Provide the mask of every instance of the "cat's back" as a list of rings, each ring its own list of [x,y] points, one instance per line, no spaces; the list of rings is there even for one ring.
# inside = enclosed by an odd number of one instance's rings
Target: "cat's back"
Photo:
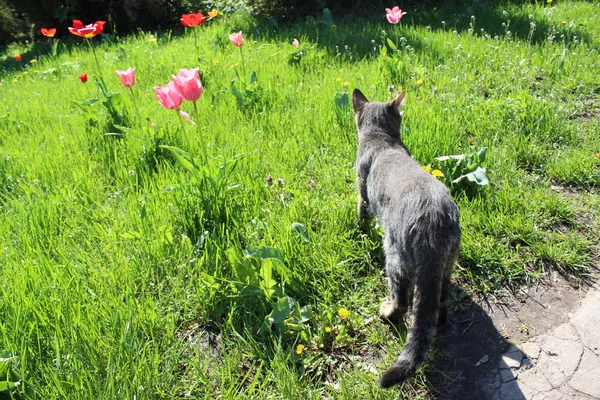
[[[373,211],[380,219],[384,225],[414,226],[420,224],[425,224],[431,229],[453,229],[458,226],[459,213],[456,204],[451,197],[449,190],[445,185],[423,169],[421,165],[406,153],[393,149],[386,149],[375,158],[370,172],[369,197],[373,203]]]

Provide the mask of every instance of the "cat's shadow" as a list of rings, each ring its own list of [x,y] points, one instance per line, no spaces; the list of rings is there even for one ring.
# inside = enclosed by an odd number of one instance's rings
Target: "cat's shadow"
[[[502,381],[500,371],[498,367],[503,354],[511,345],[497,329],[488,313],[473,299],[458,286],[453,285],[447,323],[438,330],[430,359],[430,366],[425,374],[433,398],[442,400],[457,399],[461,400],[503,398],[514,400],[524,400],[525,398],[516,381],[506,383]]]

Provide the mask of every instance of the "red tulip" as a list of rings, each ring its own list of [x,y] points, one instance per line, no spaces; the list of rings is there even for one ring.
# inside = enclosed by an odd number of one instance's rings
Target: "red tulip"
[[[135,67],[131,67],[126,70],[127,71],[119,70],[115,70],[118,75],[121,81],[122,85],[128,88],[130,88],[134,86],[135,82],[135,73],[134,75]]]
[[[79,74],[79,78],[82,83],[86,83],[88,79],[87,73],[86,75],[85,73],[80,75]]]
[[[17,62],[21,62],[22,58],[23,57],[19,54],[16,54],[13,56],[14,58]]]
[[[162,106],[168,109],[178,109],[181,105],[183,101],[183,97],[182,96],[177,89],[173,81],[170,81],[166,87],[162,87],[158,86],[154,87],[156,94],[157,99]]]
[[[180,20],[181,23],[185,26],[189,26],[191,27],[204,24],[207,19],[207,17],[203,16],[202,12],[199,12],[195,14],[183,14]]]
[[[43,35],[47,37],[54,37],[56,33],[56,28],[41,28],[40,30],[42,34]]]
[[[86,25],[84,26],[82,22],[78,20],[73,20],[73,27],[68,28],[71,33],[77,36],[87,38],[91,38],[95,36],[103,31],[103,27],[106,22],[104,21],[97,21],[93,24]]]
[[[231,41],[234,46],[239,47],[243,45],[244,44],[244,40],[242,35],[242,31],[236,33],[234,33],[229,36],[229,37]]]
[[[198,68],[192,69],[194,70],[181,69],[177,76],[172,75],[174,85],[184,99],[190,101],[194,102],[198,100],[202,94],[203,88],[201,81],[199,77]]]

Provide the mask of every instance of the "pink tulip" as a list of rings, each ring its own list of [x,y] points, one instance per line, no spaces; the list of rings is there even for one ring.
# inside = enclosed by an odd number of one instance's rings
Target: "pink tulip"
[[[386,9],[386,17],[388,21],[389,22],[393,24],[397,24],[401,19],[407,13],[402,11],[398,6],[396,6],[391,9],[387,8]]]
[[[237,47],[244,45],[244,40],[242,35],[242,31],[239,31],[239,32],[231,34],[229,37],[233,45]]]
[[[194,102],[198,100],[202,94],[203,88],[199,75],[198,68],[192,69],[194,70],[181,69],[177,76],[172,75],[173,80],[172,81],[175,87],[179,92],[182,97],[186,100]]]
[[[164,107],[168,109],[173,109],[177,111],[179,115],[186,119],[195,126],[195,123],[191,119],[188,114],[183,111],[179,109],[184,99],[175,86],[174,82],[170,81],[165,87],[156,86],[154,89],[156,93],[156,96],[160,104]]]
[[[299,48],[300,43],[299,43],[298,39],[294,38],[292,44],[295,48]]]
[[[154,87],[156,94],[157,99],[162,106],[168,109],[178,109],[181,105],[183,101],[183,98],[175,86],[174,82],[172,81],[167,84],[166,88],[158,86]]]
[[[115,70],[118,75],[121,81],[122,85],[128,88],[131,88],[135,83],[135,72],[134,74],[135,68],[131,67],[126,70],[127,71],[119,70]]]

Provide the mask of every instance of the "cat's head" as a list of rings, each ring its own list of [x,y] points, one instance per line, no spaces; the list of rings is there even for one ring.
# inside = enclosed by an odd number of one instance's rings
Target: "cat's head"
[[[355,119],[359,133],[372,131],[383,132],[395,138],[399,138],[400,127],[402,119],[402,114],[399,109],[403,102],[405,95],[405,90],[401,93],[393,100],[389,102],[369,102],[362,92],[358,89],[354,89],[352,97],[352,102],[355,115]]]

